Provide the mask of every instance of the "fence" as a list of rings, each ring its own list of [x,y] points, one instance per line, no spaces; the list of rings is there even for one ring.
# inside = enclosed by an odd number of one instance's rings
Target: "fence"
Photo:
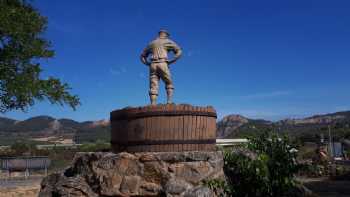
[[[244,139],[244,138],[242,139],[216,139],[216,145],[221,146],[227,147],[231,147],[238,146],[243,144],[248,143],[248,139]]]
[[[47,171],[49,166],[50,166],[51,161],[48,157],[42,156],[38,156],[34,157],[30,156],[26,157],[24,156],[22,157],[0,157],[0,168],[2,171],[6,171],[8,173],[8,177],[11,177],[11,172],[20,171],[25,172],[25,178],[26,178],[31,175],[30,174],[30,170],[45,170],[45,175],[47,175]]]

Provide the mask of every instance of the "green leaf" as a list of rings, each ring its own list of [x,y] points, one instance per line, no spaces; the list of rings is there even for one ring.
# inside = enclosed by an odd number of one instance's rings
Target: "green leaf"
[[[40,60],[50,58],[54,56],[54,52],[51,48],[51,43],[43,37],[47,24],[47,18],[43,16],[25,0],[0,0],[0,112],[6,112],[12,110],[21,110],[25,111],[28,107],[34,105],[37,101],[48,100],[53,104],[57,104],[61,105],[66,104],[75,110],[80,103],[79,98],[75,95],[71,95],[69,85],[53,77],[46,79],[42,79],[40,75],[42,71],[40,63]]]

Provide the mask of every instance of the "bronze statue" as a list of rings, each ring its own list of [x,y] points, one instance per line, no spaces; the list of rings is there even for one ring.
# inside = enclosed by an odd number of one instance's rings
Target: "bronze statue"
[[[170,34],[165,30],[160,30],[157,38],[150,43],[143,51],[141,55],[141,61],[150,68],[150,88],[149,92],[151,103],[152,105],[156,105],[157,101],[158,92],[159,86],[159,80],[162,79],[166,85],[167,99],[168,104],[172,103],[172,99],[173,93],[174,88],[169,68],[169,65],[177,61],[180,57],[182,53],[181,48],[173,41],[169,38]],[[168,59],[168,52],[174,52],[174,58],[171,60]],[[149,56],[151,53],[150,60],[149,62]]]

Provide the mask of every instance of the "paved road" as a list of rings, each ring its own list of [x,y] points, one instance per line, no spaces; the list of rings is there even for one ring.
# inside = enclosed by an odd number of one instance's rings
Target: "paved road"
[[[346,181],[330,180],[326,178],[319,178],[315,179],[307,179],[303,180],[305,186],[321,197],[350,197],[350,181]]]
[[[350,166],[350,160],[341,160],[339,161],[335,161],[335,163],[341,165],[345,165]]]

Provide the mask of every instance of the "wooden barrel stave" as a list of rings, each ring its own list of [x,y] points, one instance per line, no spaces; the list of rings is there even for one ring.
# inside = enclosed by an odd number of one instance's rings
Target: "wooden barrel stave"
[[[214,150],[215,146],[216,126],[216,113],[213,107],[196,107],[188,105],[160,105],[156,106],[149,106],[137,108],[128,108],[111,112],[111,128],[112,148],[114,152],[128,151],[129,152],[160,152],[183,151],[191,151]]]

